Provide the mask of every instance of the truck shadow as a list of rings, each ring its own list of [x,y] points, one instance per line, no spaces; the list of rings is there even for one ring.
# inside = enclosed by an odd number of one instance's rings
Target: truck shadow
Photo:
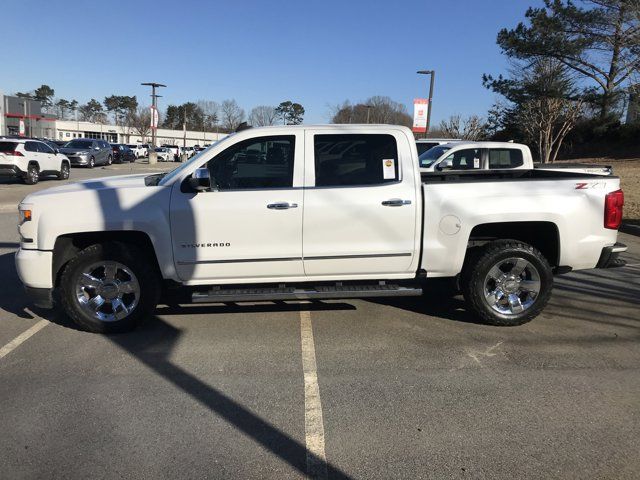
[[[306,446],[254,413],[213,386],[205,383],[169,359],[174,346],[181,336],[181,331],[155,316],[133,332],[123,335],[108,335],[109,340],[128,353],[158,375],[187,394],[203,406],[239,430],[303,475],[307,474],[307,461],[313,461],[325,467],[329,478],[342,479],[350,478],[347,474],[331,464],[307,451]]]

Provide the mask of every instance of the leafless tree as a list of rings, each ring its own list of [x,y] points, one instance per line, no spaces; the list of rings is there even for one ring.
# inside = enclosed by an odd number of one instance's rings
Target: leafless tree
[[[460,114],[450,116],[447,120],[443,120],[440,124],[440,129],[448,137],[475,141],[480,140],[485,138],[487,133],[487,122],[481,117],[476,115],[472,115],[466,118],[462,118]]]
[[[583,112],[583,100],[570,100],[563,98],[541,97],[530,100],[523,105],[522,112],[521,125],[529,139],[537,144],[541,163],[547,163],[554,162],[564,139],[568,132],[573,128]]]
[[[220,105],[218,102],[211,100],[197,100],[196,105],[203,111],[203,130],[213,130],[214,126],[219,122],[220,114]]]
[[[331,123],[364,123],[389,124],[411,126],[413,121],[408,114],[404,105],[385,96],[374,96],[369,98],[364,102],[353,105],[348,101],[330,108],[332,113]]]
[[[248,121],[250,125],[258,127],[259,126],[269,126],[274,125],[277,117],[277,113],[275,108],[271,106],[261,105],[263,106],[257,106],[252,109],[249,116]]]
[[[151,129],[150,125],[151,123],[151,116],[149,107],[138,106],[136,110],[129,115],[127,119],[127,123],[131,128],[134,134],[140,136],[143,143],[146,143],[146,137],[150,135]]]
[[[222,102],[220,109],[220,120],[223,127],[229,131],[233,131],[245,120],[245,112],[237,103],[234,99],[229,99]]]

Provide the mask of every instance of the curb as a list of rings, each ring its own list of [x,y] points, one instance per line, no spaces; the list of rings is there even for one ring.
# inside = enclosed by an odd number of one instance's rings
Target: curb
[[[640,236],[640,227],[639,225],[635,225],[624,223],[620,227],[619,231],[623,233],[634,235],[636,236]]]

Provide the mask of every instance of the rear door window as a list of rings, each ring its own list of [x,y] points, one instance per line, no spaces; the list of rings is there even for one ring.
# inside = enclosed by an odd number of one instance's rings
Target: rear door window
[[[489,149],[489,169],[516,168],[523,165],[523,158],[522,151],[518,149]]]
[[[348,134],[326,135],[319,134],[314,136],[315,186],[320,187],[377,185],[399,181],[398,151],[395,138],[391,135],[385,134]]]
[[[26,142],[25,143],[25,151],[32,152],[38,152],[38,142],[28,141]]]
[[[53,149],[46,144],[42,142],[37,142],[36,141],[38,150],[40,153],[53,154],[55,154],[54,153]]]

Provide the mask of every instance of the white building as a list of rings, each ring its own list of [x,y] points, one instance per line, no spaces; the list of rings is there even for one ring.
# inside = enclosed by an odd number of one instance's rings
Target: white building
[[[112,143],[151,143],[151,133],[150,128],[143,137],[134,127],[112,125],[72,120],[57,120],[53,115],[42,113],[42,107],[40,101],[4,95],[0,90],[0,135],[18,136],[19,135],[56,140],[67,141],[77,138],[88,138],[103,139]],[[226,136],[228,134],[197,131],[190,131],[158,129],[156,135],[156,145],[166,144],[184,146],[189,146],[210,144]]]
[[[56,120],[52,139],[57,140],[68,141],[74,138],[88,138],[103,139],[112,143],[151,143],[151,131],[149,130],[143,138],[137,130],[132,127],[103,124],[71,120]],[[227,134],[210,132],[173,130],[159,128],[156,133],[156,144],[161,145],[165,144],[187,146],[210,144],[228,135]]]

